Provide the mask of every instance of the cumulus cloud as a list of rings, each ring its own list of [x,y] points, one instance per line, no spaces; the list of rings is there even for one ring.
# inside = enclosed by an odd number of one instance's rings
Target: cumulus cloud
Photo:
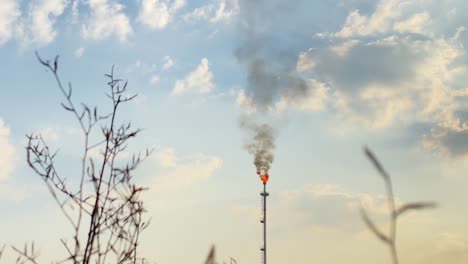
[[[67,4],[67,0],[35,0],[30,2],[28,11],[25,17],[22,18],[17,28],[17,36],[22,45],[26,46],[31,45],[42,46],[50,43],[55,39],[57,32],[54,28],[57,19],[64,11]]]
[[[139,13],[137,21],[147,27],[154,30],[157,29],[164,29],[171,21],[176,12],[185,5],[185,0],[164,1],[160,0],[142,0],[140,6]]]
[[[388,11],[387,20],[376,23],[387,29],[376,36],[357,39],[344,39],[335,44],[319,49],[310,49],[298,55],[296,69],[305,75],[329,86],[331,104],[342,119],[354,121],[371,129],[382,129],[392,127],[407,127],[419,123],[427,124],[431,130],[421,135],[421,146],[452,157],[461,157],[468,153],[468,148],[460,143],[465,136],[468,129],[468,116],[461,114],[467,101],[468,90],[460,87],[462,82],[461,77],[468,74],[467,65],[461,61],[467,56],[459,37],[464,28],[458,28],[453,37],[438,36],[434,34],[426,34],[423,38],[413,35],[424,31],[430,16],[427,12],[419,12],[404,20],[393,20],[398,16],[382,6],[395,5],[395,1],[381,1],[374,14],[365,19],[372,20],[375,13]],[[370,35],[378,31],[366,29],[367,23],[363,31],[350,30],[355,37]],[[393,35],[392,30],[398,31],[401,35]],[[399,21],[393,24],[387,21]],[[344,28],[350,23],[348,19]]]
[[[236,103],[240,106],[242,107],[249,112],[255,112],[256,110],[256,105],[254,99],[246,93],[244,89],[241,89],[238,93],[236,99]]]
[[[223,160],[219,157],[202,154],[200,153],[192,155],[180,155],[176,153],[174,149],[166,147],[157,152],[154,156],[154,159],[157,165],[156,172],[154,179],[154,187],[159,191],[167,192],[184,190],[190,188],[190,187],[206,180],[213,175],[214,172],[222,166]]]
[[[0,46],[4,44],[11,39],[13,35],[15,23],[20,15],[21,14],[18,0],[4,0],[0,6]]]
[[[239,2],[236,0],[220,0],[216,1],[214,0],[213,2],[195,9],[191,12],[185,15],[184,18],[187,21],[207,21],[213,24],[220,23],[230,23],[234,17],[238,14],[239,10]]]
[[[348,38],[355,38],[380,35],[384,35],[392,33],[411,33],[425,35],[430,35],[429,28],[431,21],[431,16],[429,12],[423,11],[415,13],[414,11],[421,7],[415,2],[396,0],[380,0],[372,13],[368,15],[362,15],[360,10],[355,9],[349,13],[343,25],[339,31],[332,33],[320,33],[317,35],[323,37]]]
[[[360,14],[359,10],[355,10],[351,12],[348,16],[344,25],[340,31],[335,34],[335,36],[340,37],[350,37],[356,35],[364,36],[380,32],[386,32],[390,27],[390,22],[397,17],[399,17],[401,11],[398,5],[400,1],[398,0],[381,0],[378,5],[375,12],[370,16],[364,16]]]
[[[1,148],[0,157],[0,182],[8,179],[13,171],[14,166],[14,162],[15,150],[13,146],[10,141],[10,129],[6,125],[0,117],[0,150]]]
[[[296,19],[283,10],[278,10],[277,1],[259,4],[255,1],[242,1],[239,47],[234,51],[238,61],[245,66],[247,84],[246,89],[238,92],[237,103],[249,110],[261,109],[267,111],[292,109],[296,111],[329,111],[335,113],[338,124],[344,127],[374,130],[401,129],[403,133],[418,133],[418,139],[415,144],[452,157],[461,157],[468,153],[464,144],[458,144],[465,136],[468,129],[468,111],[468,90],[465,85],[468,74],[467,54],[464,45],[466,37],[461,26],[454,23],[449,27],[439,21],[441,16],[440,2],[433,2],[423,7],[416,2],[396,0],[379,0],[376,5],[362,10],[352,9],[336,32],[319,34],[315,44],[311,43],[307,46],[300,36],[303,31],[289,28],[278,21],[291,21]],[[420,129],[422,123],[425,130],[411,131],[417,125]],[[282,28],[281,38],[277,37],[277,30]],[[294,42],[282,44],[283,39]],[[282,49],[285,45],[291,49]],[[293,46],[307,47],[299,49]]]
[[[213,78],[213,74],[209,68],[209,63],[207,58],[203,58],[200,63],[195,70],[191,72],[187,75],[185,79],[176,81],[172,94],[175,95],[180,95],[188,93],[194,93],[205,94],[211,92],[214,87]]]
[[[122,12],[125,6],[115,1],[110,2],[107,0],[89,0],[87,3],[90,9],[89,17],[86,24],[82,25],[81,34],[84,39],[99,40],[114,36],[118,38],[121,42],[125,42],[129,36],[133,31],[128,17]]]

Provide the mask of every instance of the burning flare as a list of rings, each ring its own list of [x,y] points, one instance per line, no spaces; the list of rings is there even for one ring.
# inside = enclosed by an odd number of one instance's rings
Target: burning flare
[[[269,174],[266,172],[263,174],[262,175],[260,171],[257,171],[257,173],[259,176],[262,182],[265,184],[268,182],[269,178]]]

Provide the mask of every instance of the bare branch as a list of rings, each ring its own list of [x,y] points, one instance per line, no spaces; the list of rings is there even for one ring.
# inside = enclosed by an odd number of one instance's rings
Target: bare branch
[[[78,184],[73,181],[69,184],[68,177],[64,177],[57,172],[55,159],[57,152],[51,153],[50,148],[40,135],[27,135],[28,141],[26,151],[28,164],[38,176],[42,178],[52,196],[73,228],[72,244],[63,239],[60,240],[69,256],[65,261],[71,261],[75,264],[134,263],[137,261],[137,251],[141,232],[147,228],[150,221],[145,221],[143,217],[145,210],[139,194],[147,189],[133,184],[133,174],[137,167],[151,154],[150,150],[133,156],[126,162],[117,161],[127,149],[130,140],[137,136],[141,130],[132,128],[131,122],[119,124],[116,120],[122,104],[132,100],[136,95],[127,96],[127,82],[114,77],[114,67],[106,76],[110,79],[108,83],[109,90],[106,94],[112,103],[112,107],[107,115],[100,115],[96,106],[89,106],[85,103],[80,103],[81,107],[78,110],[72,96],[73,92],[71,82],[65,89],[58,74],[58,55],[54,60],[52,66],[49,60],[43,60],[36,51],[36,56],[39,62],[52,72],[64,100],[61,104],[62,108],[71,113],[77,121],[84,136],[81,163],[81,169],[79,173]],[[26,247],[24,251],[14,250],[21,255],[18,261],[34,261],[36,257]],[[100,128],[101,138],[91,145],[88,138],[96,126]],[[101,157],[97,159],[89,156],[89,151],[95,148],[99,149]]]

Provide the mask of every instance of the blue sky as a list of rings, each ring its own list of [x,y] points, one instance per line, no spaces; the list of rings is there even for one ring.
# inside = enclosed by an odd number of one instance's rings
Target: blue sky
[[[2,218],[0,243],[18,245],[34,240],[40,249],[42,261],[47,262],[64,256],[59,239],[67,235],[68,226],[39,178],[27,167],[25,157],[26,133],[40,132],[53,148],[60,149],[60,168],[72,178],[80,158],[76,151],[82,139],[76,121],[60,107],[61,97],[52,77],[37,61],[33,52],[37,50],[45,59],[60,55],[59,73],[63,80],[73,83],[75,100],[107,107],[104,75],[115,65],[116,75],[129,81],[129,89],[140,96],[124,108],[121,117],[144,129],[131,150],[155,147],[153,155],[137,172],[137,181],[150,188],[144,198],[153,223],[142,238],[141,255],[158,263],[201,262],[212,244],[217,244],[220,259],[236,258],[239,263],[253,263],[260,260],[261,237],[259,192],[261,187],[250,155],[244,147],[251,137],[239,124],[242,116],[269,123],[276,132],[274,158],[270,172],[269,223],[270,263],[384,263],[390,261],[386,248],[376,240],[359,219],[358,208],[362,202],[380,225],[385,226],[384,185],[362,152],[364,144],[372,148],[393,176],[397,201],[434,200],[441,205],[435,210],[409,214],[400,222],[399,245],[401,260],[405,263],[466,263],[468,256],[467,214],[465,209],[468,160],[468,60],[465,47],[468,43],[466,5],[465,1],[405,0],[296,1],[226,0],[189,1],[185,0],[2,0],[0,4],[0,57],[3,63],[0,73],[0,207]],[[16,257],[10,249],[6,262]]]

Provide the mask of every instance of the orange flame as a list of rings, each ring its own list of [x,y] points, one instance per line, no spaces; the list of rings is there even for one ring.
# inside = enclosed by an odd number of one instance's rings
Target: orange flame
[[[258,170],[257,173],[259,176],[262,182],[265,184],[268,182],[269,178],[269,177],[268,173],[263,174],[263,176]]]

